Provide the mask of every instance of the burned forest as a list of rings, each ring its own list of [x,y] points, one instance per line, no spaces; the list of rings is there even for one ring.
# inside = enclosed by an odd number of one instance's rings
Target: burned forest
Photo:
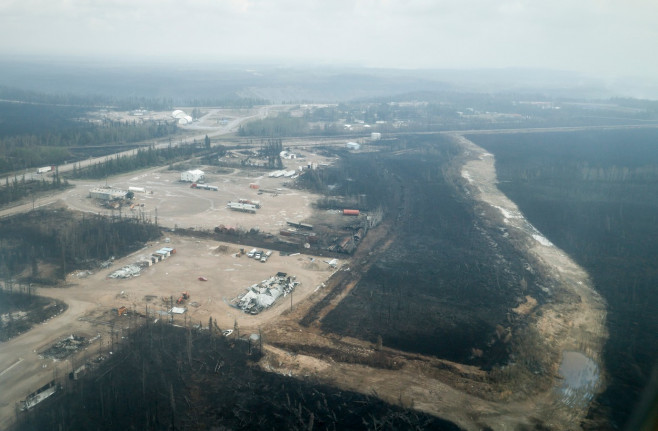
[[[114,256],[121,256],[141,246],[145,242],[159,237],[160,229],[149,220],[131,217],[124,217],[118,214],[114,217],[106,217],[98,215],[72,212],[64,208],[52,210],[38,210],[19,217],[10,217],[0,221],[0,267],[4,272],[5,279],[16,279],[25,283],[55,284],[63,279],[64,275],[72,269],[91,269]],[[45,269],[48,273],[42,274]]]
[[[67,380],[58,397],[46,401],[38,412],[28,412],[21,417],[16,429],[24,430],[61,429],[141,429],[145,430],[176,429],[184,430],[211,429],[221,423],[221,429],[280,429],[297,430],[320,429],[419,429],[456,430],[460,428],[446,421],[398,406],[386,404],[373,396],[359,394],[259,370],[255,365],[261,355],[261,343],[233,337],[224,337],[216,331],[203,331],[174,327],[161,323],[147,323],[130,333],[129,340],[121,350],[98,365],[89,364],[85,377]]]

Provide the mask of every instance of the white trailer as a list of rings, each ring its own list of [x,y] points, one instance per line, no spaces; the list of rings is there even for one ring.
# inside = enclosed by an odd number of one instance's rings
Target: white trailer
[[[37,169],[37,174],[41,174],[45,173],[50,172],[54,169],[53,168],[52,166],[44,166],[46,167],[41,167]]]
[[[256,213],[257,208],[255,205],[245,204],[233,202],[229,202],[227,205],[228,208],[235,211],[238,211],[250,213]]]

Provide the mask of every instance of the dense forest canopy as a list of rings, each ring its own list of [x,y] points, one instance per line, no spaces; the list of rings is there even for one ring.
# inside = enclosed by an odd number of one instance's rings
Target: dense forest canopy
[[[119,145],[166,137],[176,133],[178,129],[174,121],[129,122],[106,120],[94,122],[86,118],[86,111],[79,107],[0,102],[0,173],[16,171],[46,165],[55,165],[86,156],[79,149],[92,146],[109,145]]]

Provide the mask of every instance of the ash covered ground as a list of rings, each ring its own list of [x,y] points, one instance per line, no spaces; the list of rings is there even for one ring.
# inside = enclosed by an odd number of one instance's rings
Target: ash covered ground
[[[375,342],[380,335],[384,345],[406,351],[427,354],[454,361],[488,367],[506,362],[511,341],[510,326],[514,323],[509,309],[516,307],[530,291],[537,291],[533,274],[526,270],[527,262],[507,241],[505,228],[492,228],[482,224],[473,203],[459,193],[457,180],[449,167],[458,150],[453,145],[436,137],[410,139],[407,151],[383,154],[379,157],[377,169],[396,179],[399,202],[389,201],[389,210],[395,219],[390,235],[394,242],[362,278],[351,294],[324,318],[321,325],[325,330]],[[370,164],[364,156],[361,163]],[[360,169],[354,161],[354,169]]]
[[[128,345],[83,379],[68,381],[58,395],[42,403],[39,409],[22,414],[14,430],[68,429],[97,429],[102,430],[125,429],[284,429],[292,430],[325,429],[418,429],[459,430],[454,424],[419,412],[384,403],[376,398],[261,371],[252,362],[260,357],[259,344],[222,337],[219,333],[181,329],[164,324],[144,325],[130,334]]]

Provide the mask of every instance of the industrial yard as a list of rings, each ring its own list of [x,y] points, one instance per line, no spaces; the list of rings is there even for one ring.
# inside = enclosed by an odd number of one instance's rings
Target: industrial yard
[[[220,225],[248,230],[253,228],[274,234],[287,227],[286,220],[302,221],[312,216],[312,205],[320,196],[307,191],[291,188],[292,179],[284,177],[270,177],[268,170],[253,168],[220,168],[212,166],[203,168],[204,184],[181,181],[181,171],[158,168],[109,178],[107,184],[114,192],[107,192],[113,198],[117,191],[133,191],[134,197],[130,204],[120,209],[124,215],[144,215],[158,221],[160,225],[173,228],[212,229]],[[100,181],[71,181],[77,187],[61,196],[69,208],[87,212],[112,214],[112,208],[108,208],[101,200],[90,198],[91,192],[105,186]],[[334,161],[326,157],[309,153],[306,159],[328,163]],[[229,202],[246,207],[250,211],[232,211],[229,207]],[[294,161],[293,169],[310,162]],[[251,206],[250,201],[258,201],[258,205]]]
[[[118,334],[135,324],[146,316],[153,320],[170,318],[175,324],[183,325],[188,322],[206,325],[211,317],[221,329],[232,329],[236,325],[247,328],[258,328],[291,307],[291,298],[294,306],[316,291],[335,270],[331,265],[309,256],[281,256],[274,252],[265,263],[240,254],[240,247],[215,241],[202,241],[172,234],[168,243],[158,242],[114,262],[110,267],[93,271],[75,271],[68,276],[65,282],[66,288],[39,288],[37,294],[55,298],[60,298],[71,306],[68,312],[8,343],[13,346],[9,363],[2,363],[4,369],[15,363],[10,372],[3,376],[3,384],[10,382],[15,391],[2,391],[2,418],[12,418],[13,400],[17,401],[39,386],[39,381],[52,379],[53,373],[68,374],[73,365],[90,359],[100,350],[106,354],[111,350],[109,342],[121,343],[120,337],[112,339],[112,332]],[[293,296],[277,302],[257,315],[246,314],[230,305],[230,300],[243,292],[246,287],[259,282],[280,271],[295,274],[297,283]],[[166,246],[175,247],[176,253],[126,278],[108,278],[116,270],[140,261]],[[175,306],[183,308],[183,314],[170,314],[172,297]],[[175,303],[182,291],[188,292],[189,299],[180,304]],[[27,380],[22,373],[29,369],[33,370]],[[120,315],[117,311],[124,307],[130,312]],[[73,347],[81,345],[84,338],[86,344],[79,349]]]
[[[142,260],[144,256],[150,256],[163,247],[164,243],[155,243],[117,262],[109,269],[98,272],[81,279],[74,273],[66,280],[71,286],[68,291],[85,292],[105,306],[117,309],[124,306],[144,314],[147,306],[153,314],[159,311],[167,312],[171,307],[170,300],[172,296],[175,305],[182,305],[187,312],[175,319],[207,323],[211,316],[222,329],[233,328],[235,321],[244,326],[256,327],[290,307],[290,301],[276,303],[257,316],[246,314],[231,305],[230,301],[241,293],[249,286],[269,278],[278,272],[295,274],[298,284],[295,289],[294,302],[302,301],[327,279],[335,269],[325,263],[312,265],[310,260],[321,261],[309,256],[281,256],[276,252],[264,263],[240,254],[240,246],[212,241],[199,241],[192,238],[173,236],[168,244],[177,252],[152,265],[142,268],[140,272],[130,277],[107,280],[108,275],[116,268]],[[175,304],[180,295],[181,291],[188,291],[189,297],[182,304]],[[92,288],[102,283],[103,287],[99,289]]]
[[[58,201],[55,207],[110,217],[132,218],[149,221],[165,228],[165,236],[124,257],[112,258],[96,267],[74,269],[54,288],[34,288],[34,293],[63,301],[69,310],[51,321],[9,341],[13,354],[1,360],[3,383],[15,389],[1,394],[3,426],[13,417],[14,403],[51,381],[55,375],[65,375],[88,361],[106,356],[123,341],[123,333],[146,318],[152,321],[168,321],[178,325],[194,324],[207,327],[210,318],[217,327],[228,332],[240,327],[257,329],[321,289],[325,282],[342,264],[341,259],[314,256],[310,253],[281,253],[275,249],[259,249],[258,259],[248,256],[246,251],[256,248],[245,239],[238,244],[189,235],[197,231],[259,232],[276,240],[280,231],[311,218],[318,195],[291,187],[290,176],[268,176],[269,171],[253,167],[241,168],[219,168],[215,166],[200,166],[204,171],[204,178],[190,178],[200,182],[180,181],[186,169],[176,170],[157,168],[109,178],[105,181],[72,181],[75,187],[65,192],[33,202],[39,208]],[[260,307],[257,315],[244,312],[231,302],[249,287],[282,272],[294,276],[294,293],[286,287],[285,298],[281,289],[281,299]],[[295,160],[300,164],[329,164],[334,160],[308,152],[305,160]],[[229,201],[254,208],[248,213],[230,210]],[[291,170],[300,171],[296,164]],[[189,234],[178,235],[177,230]]]

